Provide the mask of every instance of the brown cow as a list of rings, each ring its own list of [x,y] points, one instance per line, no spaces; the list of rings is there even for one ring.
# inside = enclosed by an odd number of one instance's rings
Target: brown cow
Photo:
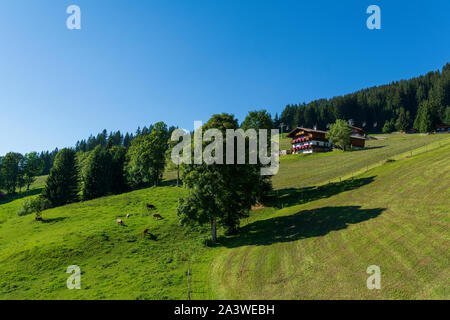
[[[159,214],[156,213],[152,215],[154,219],[155,218],[162,219],[164,218]]]
[[[149,230],[147,227],[146,229],[144,229],[142,233],[142,234],[144,238],[147,234],[148,236]]]
[[[146,206],[148,210],[154,210],[157,208],[155,206],[151,204],[147,204]]]

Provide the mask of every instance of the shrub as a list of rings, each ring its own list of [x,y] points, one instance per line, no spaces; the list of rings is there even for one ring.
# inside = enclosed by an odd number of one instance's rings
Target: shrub
[[[17,212],[18,217],[19,216],[24,216],[29,215],[33,213],[35,213],[38,221],[41,217],[41,212],[45,210],[50,208],[50,203],[46,199],[41,196],[39,196],[33,199],[27,199],[23,201],[22,205]]]
[[[24,216],[29,215],[33,213],[32,203],[31,203],[32,201],[28,199],[27,199],[22,202],[22,206],[18,209],[17,214],[19,216]]]

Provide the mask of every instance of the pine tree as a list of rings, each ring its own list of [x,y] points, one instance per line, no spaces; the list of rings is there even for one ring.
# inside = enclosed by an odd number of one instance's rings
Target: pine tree
[[[434,124],[435,124],[433,103],[429,101],[423,101],[419,106],[419,108],[417,116],[414,123],[414,128],[420,132],[424,133],[428,133],[433,132],[435,128]]]
[[[399,131],[403,131],[404,132],[409,128],[410,124],[410,115],[409,111],[405,111],[405,109],[401,107],[399,115],[395,124],[395,128]]]
[[[78,167],[75,150],[65,148],[58,152],[55,158],[54,166],[50,171],[43,194],[44,198],[48,200],[51,206],[55,207],[78,201],[79,199],[78,194],[79,188]]]
[[[110,167],[110,191],[114,194],[118,194],[124,192],[128,189],[125,178],[124,167],[125,169],[126,153],[126,148],[122,146],[115,146],[108,150],[108,152],[110,155],[111,164]]]
[[[394,119],[390,119],[392,120],[386,120],[386,121],[382,129],[382,133],[388,134],[389,133],[393,132],[395,130],[395,126]]]

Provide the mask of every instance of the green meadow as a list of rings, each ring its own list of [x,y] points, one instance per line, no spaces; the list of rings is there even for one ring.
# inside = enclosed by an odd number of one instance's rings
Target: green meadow
[[[18,217],[16,213],[24,199],[36,196],[41,190],[45,177],[36,182],[31,190],[0,200],[0,299],[186,299],[188,294],[187,270],[191,275],[191,298],[196,299],[448,299],[450,295],[449,284],[450,162],[450,137],[446,135],[414,135],[393,134],[375,136],[377,140],[369,140],[367,149],[348,152],[334,152],[314,155],[281,157],[280,173],[273,178],[274,191],[264,209],[252,211],[248,219],[243,219],[241,232],[234,236],[225,236],[220,232],[217,247],[204,246],[209,234],[209,227],[187,228],[179,225],[176,210],[178,199],[185,189],[174,186],[175,172],[168,172],[163,186],[78,203],[42,212],[45,222],[34,222],[32,216]],[[374,264],[381,268],[381,290],[368,290],[366,286],[366,268]],[[78,265],[82,270],[81,290],[66,289],[67,269],[69,265]],[[164,220],[155,220],[144,206],[149,203],[154,204]],[[142,236],[144,228],[149,228],[151,236]],[[121,226],[115,222],[121,218],[125,225]]]

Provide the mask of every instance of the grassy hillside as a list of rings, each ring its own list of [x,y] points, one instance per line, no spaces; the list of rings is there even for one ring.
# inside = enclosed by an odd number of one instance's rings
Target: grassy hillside
[[[449,255],[446,249],[449,245],[450,149],[448,136],[387,135],[385,139],[371,141],[372,149],[345,153],[336,152],[318,155],[285,157],[282,161],[279,175],[273,179],[277,188],[270,207],[252,212],[251,218],[242,221],[243,230],[239,236],[225,237],[220,232],[219,247],[209,248],[204,246],[204,239],[209,235],[208,228],[189,229],[179,226],[176,211],[177,201],[185,190],[170,186],[146,189],[44,211],[45,223],[33,222],[33,216],[17,217],[16,212],[24,198],[36,196],[40,191],[45,177],[37,181],[32,190],[0,201],[0,299],[185,299],[187,295],[187,270],[191,265],[193,298],[231,298],[246,299],[263,298],[290,299],[313,298],[450,298],[447,286]],[[387,158],[403,158],[398,155],[426,143],[434,143],[434,149],[425,153],[414,152],[412,157],[379,166],[350,180],[324,185],[318,188],[313,185],[353,172],[369,160],[375,165]],[[382,290],[374,292],[366,288],[366,268],[373,264],[380,265],[382,272]],[[82,290],[68,290],[66,268],[71,265],[79,265],[82,271]],[[155,204],[164,220],[154,220],[144,207],[148,203]],[[155,238],[143,238],[141,232],[148,227]],[[117,218],[124,219],[126,226],[116,225]],[[293,180],[287,169],[295,170]],[[173,171],[166,178],[177,177]],[[311,174],[313,169],[318,177]]]
[[[308,188],[283,191],[287,207],[281,209],[269,208],[259,212],[248,222],[240,236],[222,239],[223,249],[217,253],[209,273],[209,279],[215,298],[239,299],[387,299],[450,298],[450,292],[448,284],[450,256],[448,250],[450,238],[449,230],[450,218],[450,146],[442,148],[378,167],[349,181],[316,188]],[[366,286],[366,268],[371,265],[379,265],[382,273],[382,290],[368,290]]]
[[[273,180],[274,187],[278,189],[297,187],[303,187],[321,184],[340,177],[346,177],[351,174],[375,165],[397,155],[404,153],[408,153],[421,147],[425,150],[426,146],[437,147],[441,144],[450,143],[449,135],[424,135],[416,134],[412,135],[400,134],[390,134],[388,135],[373,135],[378,140],[366,140],[366,149],[349,152],[336,151],[309,155],[289,155],[280,157],[280,170]]]
[[[178,198],[182,190],[172,187],[162,187],[142,190],[118,196],[109,197],[49,210],[44,213],[45,223],[34,222],[32,216],[20,217],[10,216],[8,220],[0,225],[0,299],[26,298],[69,299],[77,298],[90,299],[148,299],[187,298],[185,274],[188,262],[197,248],[203,249],[202,242],[205,233],[191,231],[178,225],[175,212]],[[79,265],[82,271],[82,290],[69,291],[66,287],[66,280],[69,275],[65,273],[68,265]],[[165,220],[154,220],[144,207],[146,203],[154,203]],[[156,239],[144,238],[141,234],[144,228],[149,228]],[[117,218],[124,219],[126,226],[120,226],[115,223]],[[131,215],[130,219],[124,218],[129,212]]]

